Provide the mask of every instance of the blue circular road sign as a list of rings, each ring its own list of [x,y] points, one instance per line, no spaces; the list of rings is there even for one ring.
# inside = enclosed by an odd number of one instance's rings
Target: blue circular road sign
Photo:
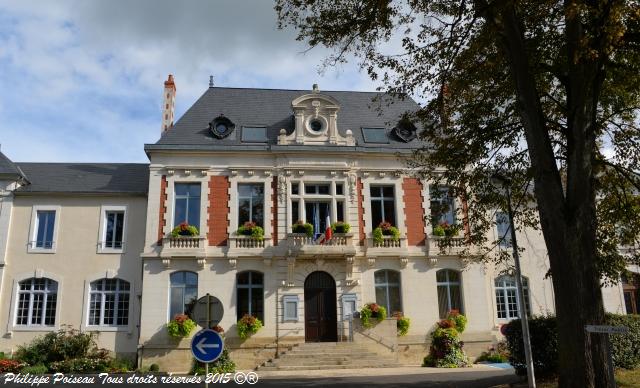
[[[202,329],[193,336],[191,343],[191,350],[194,357],[199,361],[205,363],[211,363],[218,359],[222,354],[224,347],[224,341],[221,335],[210,329]]]

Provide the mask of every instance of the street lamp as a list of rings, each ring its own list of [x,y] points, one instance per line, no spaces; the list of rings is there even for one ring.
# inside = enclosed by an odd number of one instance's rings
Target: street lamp
[[[522,328],[524,345],[527,373],[528,383],[529,387],[536,388],[530,339],[529,326],[527,316],[527,311],[524,296],[520,263],[513,218],[513,211],[511,203],[511,195],[510,191],[511,179],[495,172],[489,179],[494,186],[503,188],[506,192],[507,207],[509,219],[509,227],[511,235],[511,241],[515,265],[516,279],[516,283],[519,305],[521,309],[521,324]]]

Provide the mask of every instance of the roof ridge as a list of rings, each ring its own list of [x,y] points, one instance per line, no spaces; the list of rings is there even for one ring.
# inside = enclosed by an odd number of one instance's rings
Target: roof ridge
[[[72,164],[77,165],[133,165],[148,166],[150,163],[128,162],[13,162],[17,165],[23,165],[28,164],[32,165],[36,164],[55,165],[68,165]]]
[[[310,94],[314,92],[309,89],[299,89],[277,88],[253,87],[241,87],[219,86],[214,86],[207,89],[226,89],[249,90],[256,90],[279,91],[307,92]],[[319,90],[319,94],[326,93],[330,93],[334,92],[341,93],[356,93],[379,94],[390,94],[383,91],[368,91],[346,90]]]

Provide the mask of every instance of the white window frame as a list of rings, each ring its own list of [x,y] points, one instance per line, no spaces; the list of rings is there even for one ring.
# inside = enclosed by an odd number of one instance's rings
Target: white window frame
[[[128,328],[131,323],[131,311],[133,300],[132,283],[125,279],[113,277],[114,278],[101,278],[88,282],[88,294],[86,310],[86,327],[95,330],[107,331],[103,329],[123,329]],[[117,322],[118,316],[118,306],[119,296],[122,294],[128,294],[129,297],[127,315],[127,324],[123,325],[111,324],[104,324],[105,308],[105,294],[116,294],[114,305],[115,312],[114,315],[114,321]],[[101,297],[100,305],[99,324],[90,324],[91,308],[91,294],[99,294]],[[103,282],[106,280],[114,280],[118,281],[116,291],[95,291],[91,290],[91,283],[98,282],[98,281]],[[120,290],[120,282],[127,282],[129,285],[129,291],[124,291]]]
[[[333,224],[338,221],[337,203],[342,202],[342,209],[343,213],[341,218],[348,223],[348,208],[350,205],[348,200],[346,191],[347,185],[346,181],[342,179],[322,179],[313,177],[304,179],[303,177],[290,179],[287,183],[288,189],[287,214],[288,214],[286,222],[287,226],[287,233],[291,233],[291,229],[294,223],[300,220],[307,222],[305,201],[316,202],[326,202],[330,204],[330,220]],[[329,185],[329,194],[306,194],[306,185]],[[298,216],[292,215],[292,202],[298,202]],[[296,184],[299,185],[298,194],[291,194],[291,187]],[[336,184],[342,185],[342,194],[336,194]],[[314,231],[314,233],[322,233],[325,231]]]
[[[498,321],[504,322],[519,318],[520,311],[522,310],[519,300],[515,276],[506,275],[495,277],[493,281],[495,308],[495,316]],[[522,278],[523,282],[523,290],[525,299],[525,303],[528,301],[527,315],[530,317],[532,314],[531,307],[530,290],[528,278],[523,276]],[[503,318],[498,316],[498,292],[500,292],[505,301],[505,307],[506,317]],[[509,307],[507,291],[512,289],[515,293],[516,305],[517,310],[515,311],[515,315],[513,315],[514,312]],[[512,279],[514,283],[513,287],[504,285],[504,279]],[[500,285],[496,286],[496,281],[498,280],[502,281]]]
[[[397,225],[393,225],[400,231],[400,237],[402,238],[406,237],[407,230],[405,222],[404,203],[404,191],[402,187],[403,177],[391,177],[392,173],[388,172],[385,177],[376,178],[368,177],[362,178],[362,189],[364,213],[365,234],[370,237],[372,232],[379,225],[372,225],[372,221],[371,214],[372,214],[371,205],[370,186],[386,186],[384,185],[394,186],[396,221]]]
[[[396,311],[390,311],[390,294],[389,289],[392,287],[398,287],[400,298],[400,311],[404,312],[404,304],[402,288],[402,272],[397,270],[391,269],[387,269],[383,268],[378,270],[374,271],[373,275],[374,277],[374,297],[376,294],[376,288],[381,287],[385,287],[385,303],[383,306],[387,311],[388,316],[390,316]],[[385,272],[385,278],[384,282],[380,283],[376,283],[375,278],[375,274],[378,272]],[[399,275],[399,279],[398,283],[389,282],[389,272],[394,272]],[[383,304],[377,303],[381,305]]]
[[[452,213],[453,223],[452,225],[460,225],[460,221],[457,214],[460,204],[455,196],[449,197],[449,194],[447,192],[447,197],[432,197],[431,194],[432,189],[441,193],[447,190],[447,191],[451,190],[451,186],[430,184],[428,188],[429,200],[429,213],[428,215],[430,224],[433,224],[433,219],[432,215],[431,202],[434,201],[438,201],[441,205],[447,198],[451,198],[451,205],[452,209],[450,209],[451,213]],[[438,225],[431,225],[431,231],[428,233],[433,234],[432,229]]]
[[[443,268],[436,271],[436,297],[438,297],[437,288],[441,286],[446,287],[447,291],[447,295],[448,311],[452,311],[451,294],[451,286],[458,286],[460,291],[459,290],[460,298],[460,313],[464,315],[464,296],[462,283],[463,281],[462,276],[462,272],[456,269],[448,268]],[[445,271],[446,275],[446,281],[437,281],[437,273],[441,271]],[[449,271],[457,272],[460,281],[454,281],[450,280],[449,275]],[[438,304],[438,310],[440,307]]]
[[[496,230],[497,240],[499,241],[498,246],[504,249],[512,247],[511,222],[508,212],[499,211],[495,211],[496,226]],[[504,217],[505,223],[508,226],[504,235],[500,235],[500,229],[498,225],[500,224],[499,217]]]
[[[267,204],[267,199],[265,195],[267,182],[249,182],[239,181],[236,186],[238,195],[236,201],[236,222],[238,223],[238,227],[242,226],[239,222],[239,207],[241,199],[249,199],[250,207],[250,220],[253,221],[253,197],[241,197],[239,191],[239,186],[262,186],[263,190],[263,200],[262,198],[263,206],[263,216],[262,225],[257,225],[263,228],[265,227]]]
[[[397,207],[395,205],[397,198],[395,185],[389,184],[373,184],[373,183],[369,185],[369,204],[371,207],[371,203],[375,201],[380,202],[381,206],[382,215],[386,217],[382,217],[383,221],[391,222],[387,218],[385,214],[384,206],[385,202],[394,202],[394,213]],[[385,197],[383,193],[379,196],[375,197],[371,196],[371,188],[382,188],[385,187],[392,187],[394,192],[392,197]],[[397,228],[398,218],[397,211],[396,213],[392,225]],[[378,227],[373,225],[373,212],[371,209],[370,216],[373,230]]]
[[[299,296],[296,294],[287,294],[282,296],[282,309],[283,313],[282,318],[283,322],[299,322],[299,315],[298,311],[299,303]],[[293,304],[293,306],[290,305]]]
[[[126,248],[126,239],[128,216],[127,205],[103,205],[101,208],[99,235],[98,246],[97,253],[114,254],[120,254],[125,252]],[[107,212],[124,212],[123,228],[122,233],[122,248],[110,248],[105,246],[107,226]]]
[[[59,329],[60,325],[60,313],[62,306],[60,295],[61,296],[63,292],[63,279],[56,275],[45,271],[41,269],[36,269],[35,271],[18,274],[15,277],[13,281],[13,288],[11,305],[9,321],[11,324],[11,329],[12,331],[7,334],[12,334],[12,332],[38,332],[55,331]],[[53,326],[35,325],[17,325],[17,314],[19,298],[19,282],[30,279],[31,278],[47,278],[57,282],[57,295],[55,317],[55,321]]]
[[[58,232],[60,228],[61,207],[57,205],[34,205],[32,209],[32,215],[30,227],[29,238],[27,249],[28,253],[56,253],[57,250]],[[54,211],[55,213],[54,232],[53,230],[52,244],[52,248],[40,248],[36,247],[38,227],[38,211]]]
[[[272,210],[273,202],[272,204],[273,189],[272,185],[273,177],[268,174],[250,170],[233,170],[233,174],[229,176],[229,206],[228,225],[227,232],[229,236],[234,236],[236,231],[241,225],[238,224],[238,210],[239,206],[238,197],[238,184],[264,184],[264,203],[263,218],[264,242],[266,246],[271,244],[273,212]]]

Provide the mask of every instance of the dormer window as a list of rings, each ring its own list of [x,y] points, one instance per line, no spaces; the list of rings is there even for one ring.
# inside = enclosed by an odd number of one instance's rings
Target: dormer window
[[[312,119],[309,124],[310,129],[315,132],[321,132],[323,128],[323,122],[317,119]]]
[[[235,124],[231,120],[221,115],[212,120],[209,124],[209,128],[212,134],[219,139],[222,139],[226,137],[234,130]]]
[[[242,127],[242,142],[255,142],[262,143],[267,141],[266,131],[266,127]]]
[[[366,128],[362,128],[363,138],[366,143],[372,143],[387,144],[389,143],[389,139],[386,132],[385,128],[368,128],[364,127]]]

